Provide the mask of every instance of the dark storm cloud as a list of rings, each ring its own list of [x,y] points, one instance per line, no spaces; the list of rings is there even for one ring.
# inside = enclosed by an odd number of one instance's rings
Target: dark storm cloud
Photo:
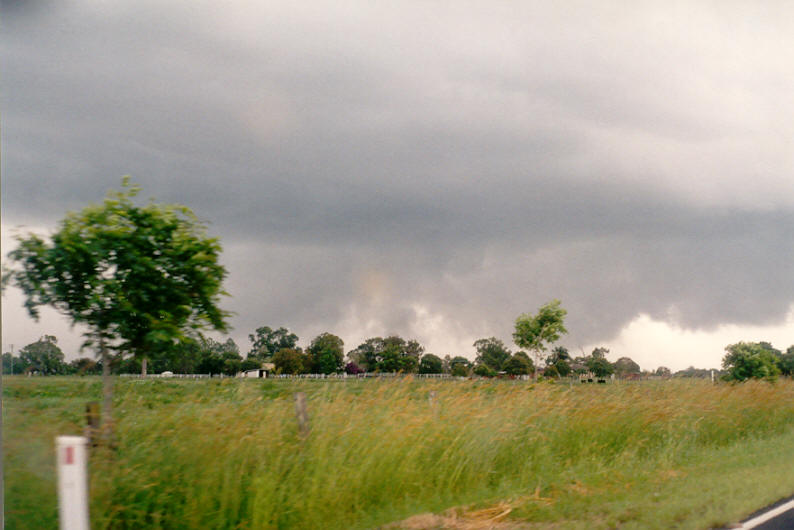
[[[224,242],[238,341],[259,324],[288,325],[304,335],[343,327],[354,336],[356,326],[407,334],[419,331],[422,307],[447,319],[449,329],[508,338],[514,316],[558,297],[570,312],[571,341],[583,344],[608,339],[640,312],[686,327],[712,327],[724,322],[763,323],[779,320],[794,301],[794,281],[787,265],[794,257],[794,191],[787,136],[793,111],[785,96],[794,87],[785,21],[774,12],[718,13],[705,8],[561,9],[409,5],[397,10],[317,5],[315,11],[274,5],[222,10],[203,4],[89,5],[5,9],[2,20],[3,204],[4,222],[52,225],[65,211],[99,199],[124,174],[133,174],[147,195],[191,205]]]

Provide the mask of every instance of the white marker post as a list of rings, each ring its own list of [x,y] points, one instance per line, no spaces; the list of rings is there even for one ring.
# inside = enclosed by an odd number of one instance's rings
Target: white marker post
[[[57,436],[56,441],[56,451],[58,479],[59,517],[61,530],[89,530],[88,503],[88,488],[86,468],[87,460],[87,438],[79,436]]]

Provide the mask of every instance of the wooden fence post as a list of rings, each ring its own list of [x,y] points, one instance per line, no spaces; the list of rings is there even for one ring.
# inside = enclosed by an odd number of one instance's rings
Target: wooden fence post
[[[98,443],[98,437],[100,430],[100,407],[98,402],[93,401],[86,404],[86,424],[84,433],[90,445],[95,447]]]
[[[306,397],[303,392],[297,392],[294,394],[295,402],[295,411],[300,435],[305,438],[309,433],[310,429],[309,418],[307,410]]]

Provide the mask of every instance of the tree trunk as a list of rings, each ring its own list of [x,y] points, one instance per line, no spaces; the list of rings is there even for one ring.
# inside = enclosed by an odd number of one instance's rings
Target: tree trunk
[[[148,359],[145,357],[142,358],[141,367],[141,374],[144,378],[147,374],[147,363]]]
[[[105,343],[105,338],[100,336],[99,343],[102,362],[103,392],[102,421],[102,437],[104,442],[109,446],[112,436],[113,427],[112,414],[113,383],[110,371],[110,360]]]

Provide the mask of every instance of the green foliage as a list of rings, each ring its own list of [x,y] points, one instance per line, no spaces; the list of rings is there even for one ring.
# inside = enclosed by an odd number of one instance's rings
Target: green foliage
[[[13,355],[12,353],[7,352],[2,354],[2,372],[4,375],[15,374],[21,374],[25,372],[28,367],[19,357]]]
[[[422,356],[419,365],[418,372],[421,374],[439,374],[443,372],[443,360],[434,354],[426,354]]]
[[[782,375],[788,376],[790,377],[794,376],[794,344],[787,349],[786,354],[782,354],[779,360],[779,367]]]
[[[57,339],[55,336],[45,335],[35,342],[27,345],[20,351],[20,361],[27,371],[32,371],[44,375],[66,374],[67,367],[64,361],[64,354],[57,345]]]
[[[391,336],[384,338],[378,337],[370,338],[348,353],[349,359],[366,372],[392,372],[413,373],[418,369],[419,361],[424,349],[416,340],[406,341],[398,336]]]
[[[344,344],[341,338],[335,335],[328,333],[323,333],[312,340],[311,344],[307,350],[311,363],[312,372],[326,374],[341,372],[343,367],[344,357]]]
[[[569,352],[564,346],[557,346],[551,350],[549,357],[547,357],[545,361],[548,367],[554,367],[553,371],[549,373],[548,369],[544,371],[544,375],[553,374],[564,377],[570,374],[572,370],[570,365],[571,357]]]
[[[768,343],[752,343],[741,342],[725,346],[726,354],[722,361],[722,366],[727,372],[724,376],[725,380],[738,381],[744,381],[748,379],[761,379],[774,380],[780,373],[778,362],[779,357],[775,355],[775,350],[768,346]]]
[[[230,338],[222,343],[211,338],[202,338],[198,342],[200,359],[196,368],[199,373],[234,375],[240,371],[242,366],[242,359],[240,355],[238,345]]]
[[[281,327],[275,330],[267,326],[263,326],[256,329],[254,334],[249,334],[249,339],[252,343],[252,347],[247,356],[262,361],[270,361],[274,354],[282,348],[295,349],[299,339],[297,335],[290,332],[286,327]]]
[[[514,341],[520,348],[524,348],[533,352],[536,362],[540,361],[543,353],[548,345],[553,343],[559,339],[560,335],[567,333],[564,323],[564,319],[567,314],[566,310],[560,307],[561,301],[554,300],[541,307],[536,315],[522,314],[515,320],[515,331],[513,335]]]
[[[485,364],[476,364],[473,370],[473,374],[482,377],[495,377],[497,374],[497,372]]]
[[[567,360],[559,360],[553,365],[560,377],[566,377],[572,373],[572,369]]]
[[[14,282],[24,293],[26,306],[32,317],[37,317],[39,306],[50,305],[76,323],[88,326],[90,340],[118,340],[117,349],[141,357],[160,354],[184,338],[188,333],[207,328],[225,330],[227,314],[218,305],[226,270],[218,261],[221,249],[217,239],[206,237],[204,226],[188,208],[178,205],[150,203],[140,207],[132,202],[140,190],[124,177],[122,191],[111,191],[102,204],[87,206],[78,212],[68,213],[48,242],[35,234],[17,237],[18,245],[8,256],[21,268],[13,272]]]
[[[527,375],[534,372],[534,366],[531,359],[527,355],[522,352],[518,352],[512,356],[504,365],[504,371],[510,375]]]
[[[506,347],[502,341],[494,337],[476,340],[473,345],[477,353],[475,363],[479,365],[486,365],[495,372],[503,371],[506,362],[511,358],[511,351]]]
[[[261,368],[262,363],[256,359],[249,357],[241,361],[240,370],[245,371]]]
[[[449,361],[450,372],[452,376],[459,377],[464,377],[468,376],[471,369],[471,362],[467,358],[460,356],[456,356]]]
[[[100,375],[102,370],[101,364],[89,358],[84,357],[73,360],[69,363],[70,373],[77,375]]]
[[[608,360],[602,357],[591,356],[587,361],[587,369],[597,377],[602,378],[614,373],[614,367]]]
[[[277,373],[286,374],[293,374],[308,373],[311,369],[311,358],[302,352],[297,348],[281,348],[273,355],[272,360]]]
[[[655,372],[655,375],[664,377],[668,377],[671,376],[671,370],[668,368],[664,366],[659,366]]]

